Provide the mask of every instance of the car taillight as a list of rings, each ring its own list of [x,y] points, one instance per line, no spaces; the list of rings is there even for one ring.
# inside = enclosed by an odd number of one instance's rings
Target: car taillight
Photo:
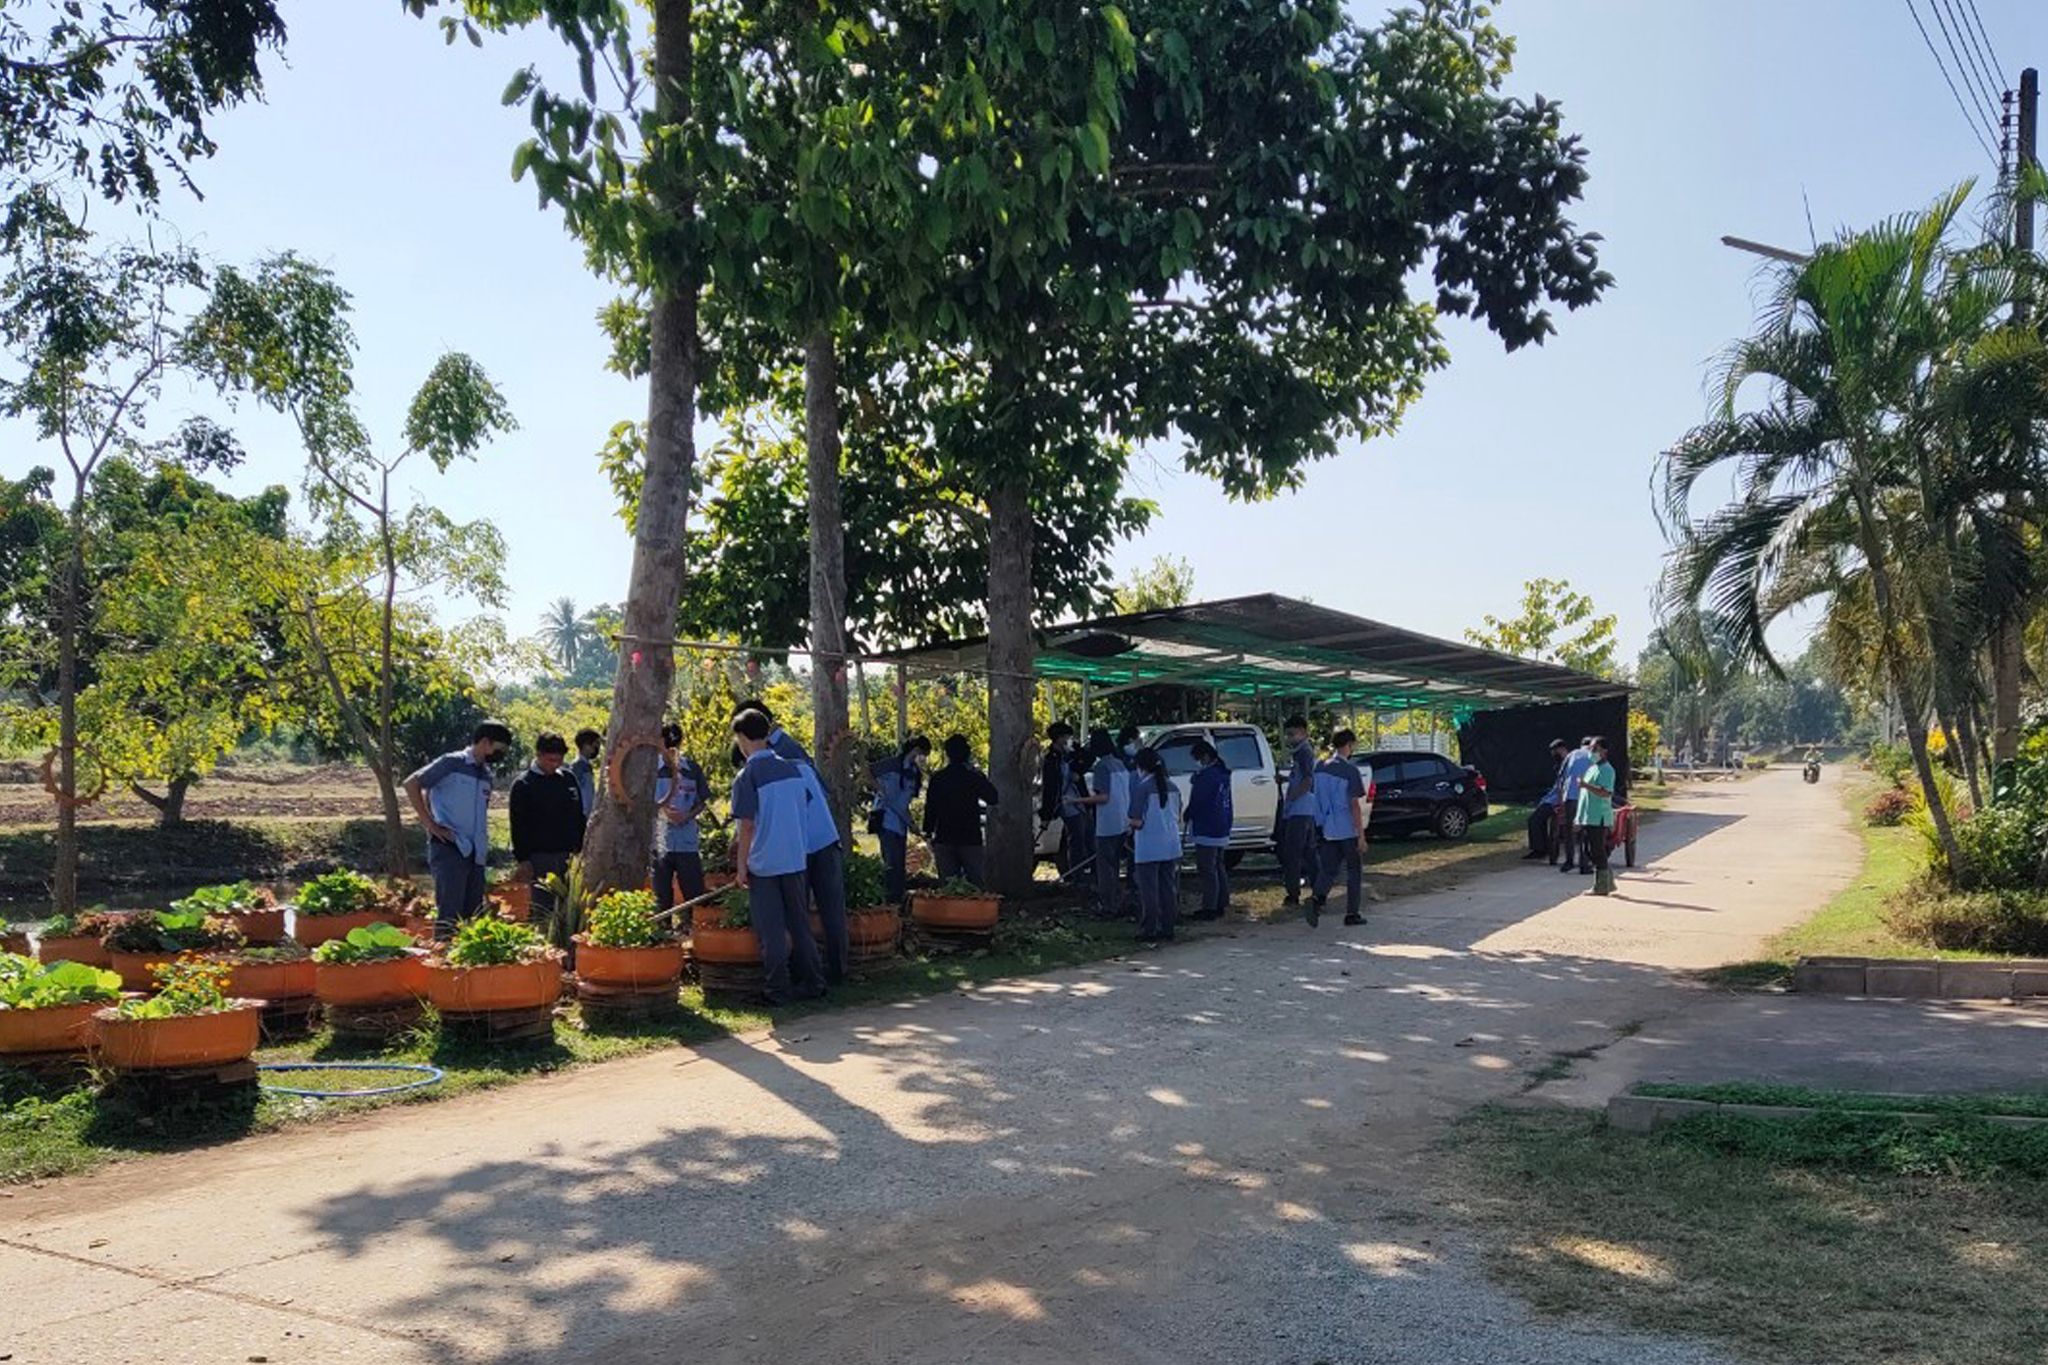
[[[1376,784],[1368,784],[1366,791],[1366,801],[1369,803],[1376,801],[1377,791]]]
[[[1477,789],[1484,792],[1487,788],[1487,782],[1483,774],[1475,771],[1474,776],[1474,782]]]

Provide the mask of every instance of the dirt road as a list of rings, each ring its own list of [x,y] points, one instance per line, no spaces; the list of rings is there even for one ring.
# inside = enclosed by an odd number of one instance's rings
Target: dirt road
[[[1517,1093],[1552,1053],[1608,1043],[1631,1021],[1658,1019],[1702,999],[1667,970],[1743,955],[1762,935],[1804,916],[1855,869],[1857,850],[1832,791],[1776,773],[1684,796],[1644,831],[1650,867],[1623,880],[1624,899],[1595,903],[1579,878],[1524,866],[1449,892],[1397,900],[1364,931],[1289,925],[942,999],[808,1020],[776,1037],[625,1061],[487,1095],[112,1169],[0,1197],[0,1351],[27,1365],[132,1362],[905,1362],[1711,1362],[1703,1348],[1539,1321],[1487,1283],[1441,1219],[1430,1144],[1469,1105]]]

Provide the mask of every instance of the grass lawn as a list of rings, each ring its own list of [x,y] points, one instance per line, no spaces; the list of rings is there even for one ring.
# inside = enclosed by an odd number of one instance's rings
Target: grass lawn
[[[1736,1082],[1704,1084],[1648,1083],[1636,1086],[1633,1092],[1646,1096],[1704,1101],[1713,1103],[1815,1108],[1853,1112],[1895,1112],[2022,1116],[2048,1118],[2048,1094],[1980,1094],[1958,1095],[1889,1094],[1817,1090],[1804,1087],[1762,1083]]]
[[[573,1013],[557,1017],[551,1041],[493,1047],[445,1039],[431,1029],[385,1052],[343,1045],[324,1032],[302,1042],[262,1050],[258,1061],[321,1060],[425,1062],[444,1069],[445,1081],[426,1090],[381,1099],[321,1100],[268,1095],[234,1106],[209,1105],[184,1112],[130,1113],[89,1086],[31,1082],[0,1069],[0,1184],[82,1171],[112,1159],[205,1145],[393,1104],[429,1102],[542,1074],[665,1048],[691,1045],[789,1022],[825,1010],[909,999],[1118,956],[1134,949],[1134,926],[1126,922],[1069,924],[1056,920],[1020,923],[984,953],[906,960],[839,989],[829,1002],[773,1011],[710,1005],[694,985],[683,992],[682,1010],[668,1022],[602,1031],[584,1030]],[[366,1088],[411,1079],[378,1074],[329,1073],[282,1077],[277,1083],[308,1089],[328,1085]]]
[[[1713,1339],[1759,1360],[1855,1365],[1881,1360],[1927,1365],[2041,1365],[2043,1340],[2039,1309],[2048,1282],[2048,1179],[1974,1159],[2003,1138],[1969,1118],[1910,1135],[1874,1120],[1840,1116],[1806,1132],[1756,1124],[1680,1125],[1653,1139],[1612,1133],[1598,1114],[1488,1107],[1460,1123],[1444,1173],[1449,1200],[1479,1235],[1489,1269],[1542,1312],[1603,1318],[1636,1330]]]

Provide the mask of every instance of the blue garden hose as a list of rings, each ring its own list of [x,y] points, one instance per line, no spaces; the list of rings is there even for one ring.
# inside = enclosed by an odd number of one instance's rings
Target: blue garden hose
[[[438,1084],[445,1076],[440,1068],[422,1064],[371,1062],[298,1062],[260,1064],[258,1070],[264,1072],[348,1071],[401,1071],[421,1073],[422,1079],[399,1085],[357,1090],[322,1090],[263,1085],[262,1089],[268,1093],[321,1099],[370,1097],[402,1093]]]

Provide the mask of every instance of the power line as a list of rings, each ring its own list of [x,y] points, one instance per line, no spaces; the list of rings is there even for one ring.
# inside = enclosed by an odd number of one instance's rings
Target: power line
[[[2002,73],[2006,68],[1986,30],[1975,0],[1962,0],[1974,21],[1977,33],[1990,59],[1992,70]]]
[[[1968,104],[1957,89],[1946,64],[1942,60],[1929,35],[1912,0],[1904,0],[1926,45],[1968,126],[1987,158],[1996,164],[1998,160],[1986,143],[1976,120],[1971,117]]]
[[[2004,87],[1992,68],[1986,62],[1962,13],[1962,0],[1940,0],[1941,5],[1948,10],[1956,33],[1961,35],[1963,52],[1969,63],[1969,70],[1978,76],[1980,94],[1995,114],[1999,108],[1999,95]]]
[[[1958,50],[1949,20],[1945,15],[1948,0],[1927,0],[1928,6],[1943,36],[1956,72],[1961,78],[1964,88],[1969,91],[1972,102],[1980,100],[1987,102],[1994,111],[1997,107],[1997,99],[1983,87],[1970,65]],[[1986,131],[1993,132],[1994,141],[1999,138],[1995,130],[1995,120],[1987,119],[1985,123]]]

